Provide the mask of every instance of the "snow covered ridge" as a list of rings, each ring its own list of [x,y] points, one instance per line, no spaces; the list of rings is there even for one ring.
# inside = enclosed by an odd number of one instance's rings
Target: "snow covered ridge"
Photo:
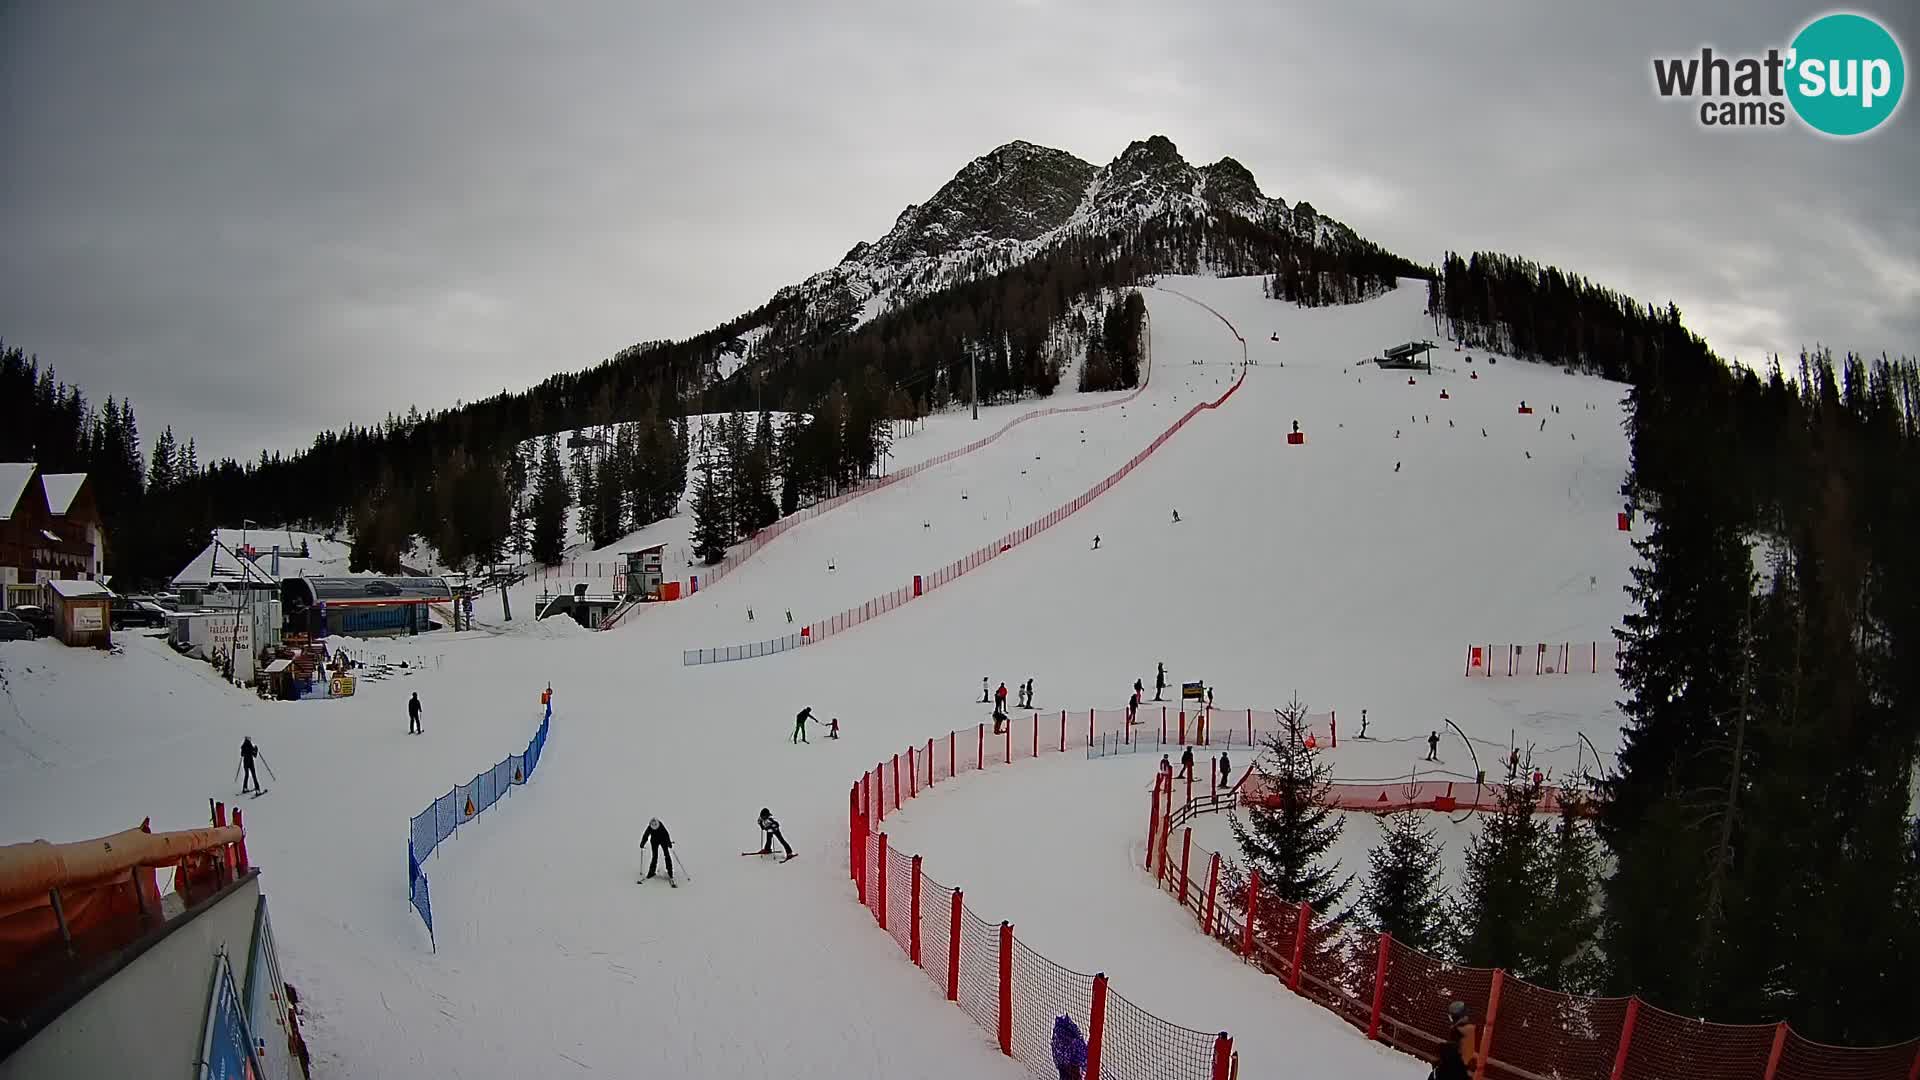
[[[882,762],[853,783],[849,794],[849,869],[859,900],[940,992],[994,1038],[1001,1053],[1041,1076],[1062,1065],[1081,1066],[1084,1075],[1228,1077],[1237,1064],[1232,1035],[1189,1028],[1146,1012],[1111,987],[1105,974],[1087,975],[1064,968],[1019,942],[1011,922],[985,919],[966,907],[963,891],[928,877],[921,856],[894,851],[883,828],[885,818],[921,793],[962,774],[1080,748],[1077,736],[1070,740],[1064,711],[1057,738],[1037,712],[1028,725],[1015,718],[991,734],[985,725],[951,732]],[[1057,1017],[1068,1017],[1079,1039],[1055,1037]],[[1115,1038],[1107,1034],[1110,1015],[1123,1025]]]
[[[1200,413],[1224,406],[1243,383],[1248,369],[1242,365],[1234,382],[1215,400],[1195,404],[1144,449],[1111,474],[1078,497],[1029,524],[930,573],[916,576],[912,583],[880,595],[829,618],[804,626],[800,632],[773,639],[739,645],[683,651],[683,667],[758,658],[814,644],[893,610],[988,563],[1073,515],[1125,478]],[[1225,318],[1209,307],[1224,322]]]

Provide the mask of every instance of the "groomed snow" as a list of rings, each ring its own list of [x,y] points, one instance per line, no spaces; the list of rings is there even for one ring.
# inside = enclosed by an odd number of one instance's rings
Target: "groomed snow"
[[[1217,307],[1237,323],[1259,363],[1227,406],[1199,417],[1123,483],[1064,524],[934,594],[823,644],[765,660],[683,669],[682,649],[751,638],[745,607],[818,618],[951,560],[1103,476],[1231,374],[1241,346],[1220,322],[1179,296],[1149,290],[1155,371],[1148,395],[1124,410],[1032,420],[988,449],[797,527],[697,601],[660,605],[609,634],[529,634],[525,606],[508,634],[446,634],[367,646],[424,663],[339,700],[262,703],[142,635],[118,635],[119,655],[20,642],[0,644],[0,813],[10,840],[96,837],[152,815],[156,828],[199,823],[208,796],[230,796],[240,736],[252,734],[274,771],[268,796],[243,804],[288,974],[313,1012],[308,1038],[325,1077],[557,1075],[1012,1077],[1022,1074],[906,960],[854,899],[844,853],[847,787],[862,770],[910,744],[979,720],[978,679],[1035,679],[1041,707],[1113,707],[1163,659],[1171,681],[1205,678],[1224,700],[1280,703],[1296,690],[1313,709],[1370,710],[1375,735],[1419,737],[1444,714],[1491,743],[1571,744],[1576,729],[1610,749],[1618,688],[1606,674],[1527,682],[1461,677],[1467,641],[1604,639],[1620,613],[1631,551],[1612,519],[1625,459],[1617,386],[1505,360],[1469,381],[1463,354],[1442,353],[1431,377],[1351,368],[1386,345],[1433,333],[1415,287],[1351,308],[1308,311],[1263,299],[1257,279],[1166,281]],[[1091,762],[1067,757],[973,778],[914,807],[901,826],[978,910],[1012,920],[1029,946],[1082,970],[1108,970],[1123,993],[1181,1025],[1236,1034],[1248,1075],[1421,1076],[1424,1068],[1355,1038],[1324,1012],[1288,999],[1185,927],[1177,909],[1131,868],[1147,759]],[[405,901],[405,823],[435,797],[527,742],[547,683],[556,688],[553,730],[537,777],[445,843],[428,863],[439,930],[437,954]],[[895,463],[926,458],[1053,401],[938,418],[901,446]],[[694,880],[677,890],[634,882],[639,830],[655,814],[670,826]],[[1422,745],[1343,746],[1342,775],[1392,776]],[[752,818],[770,807],[803,857],[786,866],[736,856],[759,842]],[[843,721],[839,743],[787,741],[801,706]],[[417,689],[426,707],[424,737],[405,737],[405,698]],[[1282,432],[1297,417],[1309,443],[1288,448]]]

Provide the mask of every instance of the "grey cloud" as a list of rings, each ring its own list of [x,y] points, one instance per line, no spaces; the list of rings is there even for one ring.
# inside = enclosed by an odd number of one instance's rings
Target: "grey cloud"
[[[1431,262],[1445,249],[1500,249],[1555,262],[1650,301],[1676,300],[1719,349],[1748,358],[1817,341],[1892,351],[1920,347],[1920,210],[1910,192],[1920,158],[1913,104],[1872,140],[1842,145],[1796,132],[1711,133],[1651,90],[1651,56],[1774,45],[1814,11],[1773,0],[1744,5],[1631,3],[1589,10],[1561,5],[1170,5],[1123,0],[1105,4],[683,6],[645,9],[623,4],[315,5],[10,5],[0,17],[0,126],[11,161],[0,177],[0,331],[98,394],[132,395],[148,436],[169,423],[222,453],[302,446],[316,429],[478,397],[592,363],[636,340],[691,335],[749,307],[880,233],[972,157],[1014,137],[1056,146],[1102,163],[1133,139],[1166,132],[1196,162],[1232,154],[1271,192],[1312,203],[1403,254]],[[1910,13],[1883,11],[1912,54],[1920,35]]]

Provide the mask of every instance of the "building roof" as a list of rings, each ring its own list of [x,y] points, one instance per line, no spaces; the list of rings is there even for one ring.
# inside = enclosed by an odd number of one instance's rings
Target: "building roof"
[[[38,466],[30,462],[18,463],[0,463],[0,522],[10,519]]]
[[[451,589],[444,579],[436,577],[307,577],[299,579],[310,588],[315,599],[322,602],[337,603],[347,602],[388,603],[411,601],[434,601],[451,599]]]
[[[173,587],[190,587],[211,585],[216,583],[243,584],[272,587],[276,584],[274,577],[254,563],[239,556],[223,544],[212,542],[170,580]]]
[[[83,471],[78,473],[40,474],[49,510],[52,514],[61,515],[68,513],[76,496],[88,477]]]
[[[56,579],[44,583],[48,588],[63,599],[111,598],[113,593],[98,581],[67,579]]]

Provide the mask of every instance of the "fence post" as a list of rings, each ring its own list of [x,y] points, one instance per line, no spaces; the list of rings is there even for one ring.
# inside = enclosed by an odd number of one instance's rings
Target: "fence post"
[[[984,769],[984,723],[977,724],[977,758],[976,769]]]
[[[934,740],[930,738],[925,752],[924,759],[928,766],[929,776],[929,788],[935,784],[937,777],[937,764]]]
[[[957,1001],[961,960],[963,909],[963,891],[955,887],[951,892],[949,923],[948,963],[946,992],[948,1001]]]
[[[1185,905],[1188,896],[1189,874],[1189,866],[1192,843],[1192,831],[1190,825],[1183,830],[1182,859],[1180,872],[1178,901],[1181,906]]]
[[[1498,1010],[1504,979],[1504,969],[1496,969],[1493,975],[1486,1018],[1479,1047],[1478,1060],[1474,1073],[1474,1080],[1484,1080],[1487,1064],[1491,1056]]]
[[[1392,944],[1391,934],[1383,931],[1379,936],[1377,945],[1378,953],[1375,976],[1375,986],[1367,1037],[1371,1041],[1377,1040],[1381,1021],[1389,958]]]
[[[1222,1032],[1216,1037],[1211,1073],[1211,1080],[1229,1080],[1229,1072],[1232,1056],[1232,1041],[1227,1032]]]
[[[1330,749],[1337,748],[1338,744],[1337,710],[1330,710]]]
[[[1150,800],[1149,829],[1146,842],[1147,851],[1145,869],[1151,873],[1154,867],[1155,840],[1158,828],[1160,788],[1163,776],[1156,771]]]
[[[1170,871],[1169,845],[1170,841],[1172,780],[1170,774],[1166,780],[1161,822],[1159,829],[1159,848],[1157,878],[1163,884],[1168,878]]]
[[[1094,743],[1095,739],[1096,712],[1093,708],[1089,708],[1088,713],[1088,748],[1091,749]]]
[[[1251,956],[1254,945],[1254,930],[1259,894],[1260,878],[1258,870],[1254,869],[1251,874],[1247,901],[1246,922],[1244,928],[1242,956]]]
[[[877,865],[878,887],[877,919],[881,929],[888,929],[888,870],[887,866],[889,850],[886,833],[882,832],[879,836]]]
[[[1203,914],[1203,930],[1211,937],[1214,933],[1216,902],[1219,875],[1220,857],[1216,851],[1210,859],[1206,899]]]
[[[850,875],[855,882],[863,905],[865,898],[865,887],[860,868],[862,849],[859,833],[859,800],[860,784],[856,783],[850,793],[849,844],[849,867]]]
[[[1247,729],[1247,745],[1250,750],[1253,746],[1252,711],[1249,707],[1246,711]]]
[[[917,797],[917,767],[914,747],[909,747],[908,752],[909,798]]]
[[[1298,906],[1296,925],[1296,934],[1292,957],[1292,968],[1289,978],[1289,988],[1297,993],[1300,988],[1305,944],[1312,913],[1311,905],[1303,900]]]
[[[1096,973],[1093,984],[1088,1039],[1088,1056],[1086,1080],[1099,1080],[1104,1034],[1108,981],[1105,973]]]
[[[892,759],[893,784],[894,792],[894,810],[900,810],[900,765],[899,756],[896,752]]]
[[[1065,710],[1061,711],[1061,720],[1059,746],[1059,751],[1065,753],[1065,736],[1067,715]]]
[[[957,731],[950,731],[949,736],[949,776],[951,780],[956,774],[956,759],[955,752]]]
[[[1013,929],[1011,924],[1003,921],[1000,925],[998,1038],[1000,1047],[1006,1056],[1012,1057],[1012,953]]]
[[[917,854],[911,858],[910,930],[910,959],[915,966],[921,966],[921,881],[922,857]]]
[[[1775,1080],[1783,1053],[1788,1030],[1788,1025],[1784,1020],[1777,1024],[1763,1080]]]
[[[1033,757],[1037,759],[1039,742],[1038,733],[1038,714],[1037,712],[1032,715],[1033,729]]]
[[[1622,1080],[1628,1059],[1630,1047],[1640,1005],[1640,1000],[1637,995],[1629,998],[1621,1035],[1609,1080]],[[1920,1056],[1916,1056],[1916,1066],[1920,1068]]]
[[[1187,744],[1187,717],[1183,706],[1178,713],[1178,727],[1179,741],[1183,744]]]
[[[1012,760],[1011,750],[1012,721],[1009,717],[1003,733],[1004,759],[1004,763],[1010,765]]]

